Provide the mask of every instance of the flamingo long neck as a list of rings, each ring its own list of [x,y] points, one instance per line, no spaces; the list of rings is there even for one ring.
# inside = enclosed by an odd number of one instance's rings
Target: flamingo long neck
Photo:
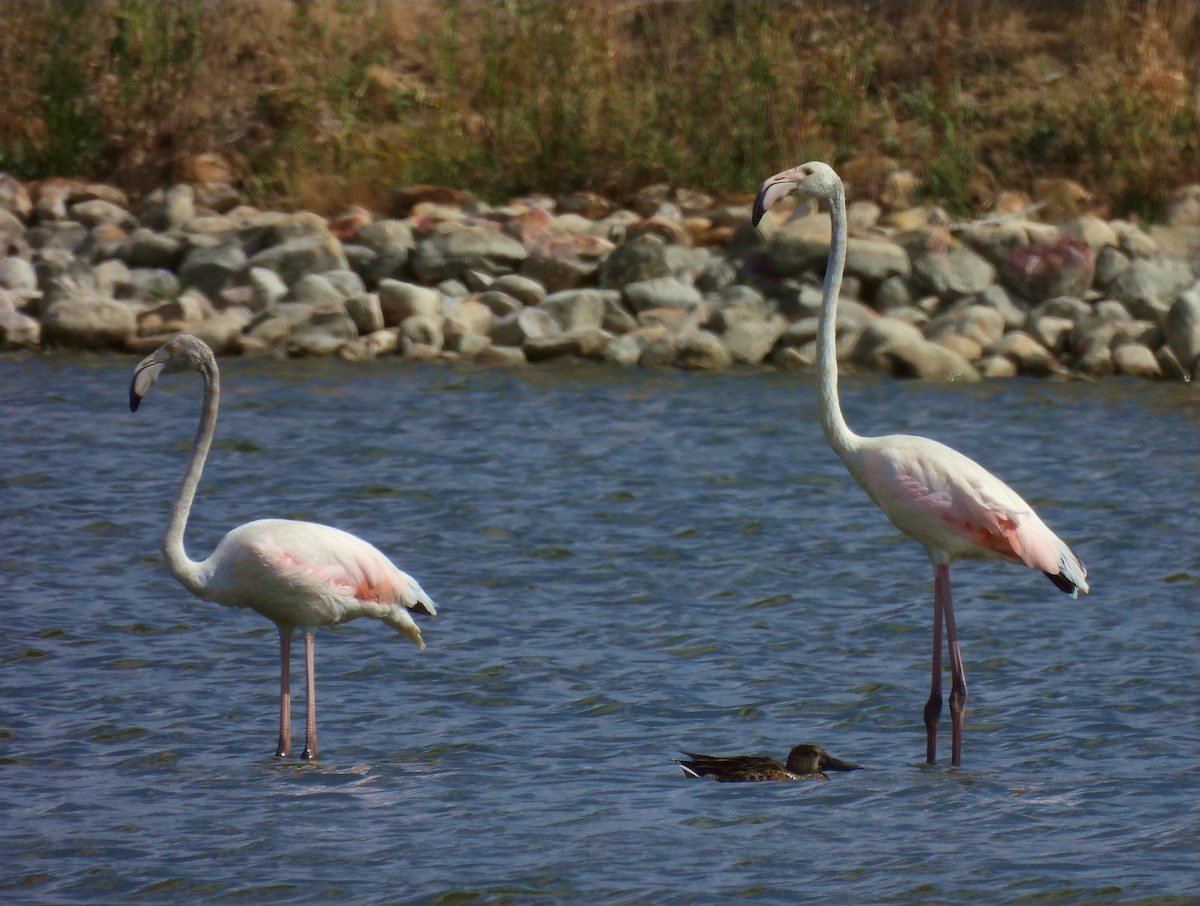
[[[836,340],[836,310],[842,282],[847,250],[847,219],[844,189],[839,182],[835,194],[829,200],[831,220],[831,247],[824,279],[823,294],[818,326],[817,363],[822,424],[828,442],[845,462],[861,439],[849,429],[841,410],[838,393],[838,374]]]
[[[184,546],[184,535],[188,518],[214,434],[219,402],[219,375],[214,362],[206,361],[200,370],[205,386],[202,414],[195,436],[189,461],[177,497],[172,506],[162,548],[169,572],[183,585],[197,595],[202,595],[205,584],[200,563],[189,559]]]

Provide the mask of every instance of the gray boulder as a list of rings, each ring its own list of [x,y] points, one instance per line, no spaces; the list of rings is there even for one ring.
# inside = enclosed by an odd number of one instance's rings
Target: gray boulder
[[[123,349],[135,335],[137,328],[134,310],[128,305],[108,297],[93,295],[81,295],[59,299],[51,303],[42,314],[41,323],[42,342],[46,345],[85,349]]]
[[[493,276],[516,271],[529,254],[520,242],[505,234],[487,227],[455,223],[442,223],[417,242],[409,258],[409,265],[413,273],[420,281],[433,284],[451,278],[463,279],[468,271],[475,270]]]

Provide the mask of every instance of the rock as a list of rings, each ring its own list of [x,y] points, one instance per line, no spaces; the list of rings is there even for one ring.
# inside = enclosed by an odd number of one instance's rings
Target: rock
[[[1064,295],[1081,296],[1091,288],[1095,274],[1095,255],[1085,242],[1077,238],[1065,237],[1055,240],[1037,242],[1014,251],[1010,256],[1003,270],[1004,277],[1019,294],[1033,302]]]
[[[1058,354],[1066,350],[1068,337],[1076,321],[1070,319],[1046,315],[1041,317],[1031,316],[1028,323],[1028,331],[1033,338],[1051,352]]]
[[[275,271],[266,268],[250,267],[247,276],[257,310],[265,310],[270,308],[287,295],[289,289],[282,279]]]
[[[505,292],[498,290],[489,290],[478,295],[478,300],[489,309],[491,313],[498,317],[503,317],[525,307],[521,300]]]
[[[695,287],[681,282],[676,277],[663,277],[639,281],[625,285],[622,291],[622,297],[625,303],[635,314],[649,309],[662,308],[689,310],[697,308],[702,304],[702,296]]]
[[[206,342],[218,355],[238,351],[242,331],[249,323],[252,316],[248,309],[240,308],[231,308],[215,313],[189,328],[193,334]]]
[[[301,315],[306,310],[306,316],[298,317],[293,323],[290,340],[287,344],[289,355],[313,355],[320,356],[334,354],[343,343],[358,338],[357,327],[346,311],[342,302],[319,305],[305,305],[301,303],[281,303],[277,309],[294,309],[294,315]]]
[[[123,244],[119,254],[131,267],[158,268],[175,271],[182,259],[185,249],[184,243],[176,236],[161,234],[145,228],[139,228],[133,232]]]
[[[916,346],[925,342],[921,330],[906,322],[886,315],[877,318],[867,324],[859,335],[850,357],[852,363],[878,370],[887,368],[889,363],[882,355],[889,349],[898,346]]]
[[[525,364],[527,360],[522,349],[518,347],[489,344],[477,353],[474,358],[477,363],[487,366],[513,366]]]
[[[907,276],[913,271],[908,255],[902,247],[890,241],[852,237],[847,242],[846,275],[856,278],[870,285],[878,284],[887,279]]]
[[[1162,370],[1152,350],[1140,344],[1127,342],[1116,346],[1112,350],[1112,357],[1117,373],[1122,375],[1152,379],[1162,378]]]
[[[186,254],[180,266],[178,275],[181,285],[194,287],[210,297],[214,297],[233,283],[246,266],[247,259],[240,245],[236,243],[230,242],[208,248],[196,248]]]
[[[28,190],[23,183],[8,173],[0,172],[0,211],[12,214],[16,220],[21,221],[28,219],[33,210],[33,203]]]
[[[978,343],[982,347],[986,347],[1003,336],[1007,325],[1003,314],[995,308],[970,301],[975,297],[971,297],[935,319],[930,326],[929,335],[936,337],[949,332],[957,333]]]
[[[296,282],[306,274],[349,269],[340,242],[326,231],[322,234],[291,238],[256,253],[249,259],[249,265],[275,271],[289,285]]]
[[[1162,324],[1167,344],[1183,371],[1195,380],[1200,369],[1200,282],[1180,294],[1169,310]]]
[[[539,308],[525,307],[500,319],[493,324],[491,334],[493,344],[505,346],[523,346],[531,338],[558,334],[562,332],[554,318],[547,312]]]
[[[688,370],[719,370],[728,367],[732,361],[730,353],[716,335],[702,329],[686,332],[677,339],[675,360],[678,366]]]
[[[30,262],[22,258],[9,256],[5,258],[0,258],[0,288],[16,291],[22,293],[29,293],[38,291],[38,282],[36,270]]]
[[[345,300],[345,310],[355,325],[360,338],[385,330],[385,322],[380,301],[377,294],[364,292],[351,296]]]
[[[995,378],[1006,378],[1016,376],[1018,372],[1016,363],[1006,356],[1000,355],[987,355],[976,362],[975,366],[981,377],[986,379]]]
[[[603,322],[608,300],[613,299],[620,300],[620,293],[614,290],[583,289],[560,291],[549,295],[537,306],[547,312],[553,317],[563,331],[570,331],[580,328],[599,328]]]
[[[945,381],[980,381],[980,375],[967,359],[953,350],[932,342],[922,341],[892,344],[881,350],[878,354],[891,374],[895,376]]]
[[[728,327],[720,334],[720,339],[732,362],[741,364],[756,365],[760,363],[768,356],[783,332],[786,325],[782,318],[775,317],[768,320],[749,319]]]
[[[93,199],[71,205],[69,212],[70,218],[90,229],[102,224],[117,224],[123,228],[131,230],[137,227],[137,220],[128,210],[111,202],[99,199]]]
[[[1112,246],[1106,246],[1097,256],[1094,281],[1094,285],[1101,290],[1107,290],[1117,277],[1129,268],[1131,261],[1129,256]]]
[[[914,298],[912,290],[910,277],[895,275],[882,281],[876,288],[872,302],[875,309],[881,313],[886,313],[892,309],[910,306]]]
[[[912,267],[913,273],[918,282],[943,300],[953,301],[966,295],[984,290],[995,281],[996,269],[984,258],[966,245],[954,244],[943,251],[929,251],[913,260]]]
[[[143,310],[138,317],[139,323],[145,318],[154,317],[162,324],[168,325],[167,329],[177,331],[187,330],[214,315],[213,305],[204,295],[194,291],[184,293],[175,299],[164,301],[150,308]]]
[[[441,295],[435,290],[427,287],[392,279],[386,279],[379,282],[377,291],[385,326],[398,326],[405,319],[414,315],[437,316],[443,314],[443,305]]]
[[[341,303],[346,299],[346,295],[339,289],[324,275],[308,274],[299,279],[290,289],[288,293],[289,300],[314,305],[320,305],[328,303]]]
[[[78,295],[53,301],[42,314],[41,323],[42,340],[46,345],[85,349],[123,349],[136,334],[137,326],[133,308],[114,299],[96,295]]]
[[[984,345],[975,339],[953,331],[947,331],[934,337],[933,342],[956,353],[969,362],[977,361],[981,356]]]
[[[1111,296],[1123,304],[1133,317],[1162,323],[1180,291],[1192,283],[1194,278],[1190,269],[1184,261],[1171,258],[1142,258],[1136,260],[1114,280],[1109,289]]]
[[[594,282],[601,261],[610,255],[616,247],[610,242],[591,235],[564,235],[556,237],[549,237],[535,244],[529,256],[521,265],[520,274],[539,283],[550,292],[573,288]]]
[[[1015,363],[1019,373],[1028,375],[1045,376],[1056,369],[1057,364],[1048,350],[1026,333],[1019,331],[1012,331],[985,349],[985,355],[1005,356]]]
[[[401,353],[407,357],[411,354],[414,346],[438,352],[443,348],[444,338],[440,318],[430,315],[413,315],[406,318],[400,323],[398,331]]]
[[[497,278],[490,288],[516,299],[523,305],[532,306],[538,305],[547,295],[545,287],[535,280],[528,277],[516,274],[505,274]]]
[[[632,367],[638,364],[645,345],[644,337],[633,332],[616,337],[607,343],[600,353],[601,360],[609,364],[625,367]]]
[[[1044,301],[1031,310],[1026,320],[1027,326],[1031,320],[1043,317],[1056,317],[1076,321],[1087,320],[1092,314],[1092,309],[1087,303],[1080,299],[1069,296],[1061,296]]]
[[[181,228],[196,216],[195,199],[195,190],[190,184],[180,183],[169,187],[154,190],[143,200],[140,211],[140,219],[143,225],[159,233]]]
[[[38,320],[20,311],[0,307],[0,350],[35,349],[41,345],[41,325]]]
[[[579,336],[567,334],[554,334],[529,338],[523,345],[523,350],[528,361],[533,362],[547,361],[552,359],[570,356],[579,356],[583,349]]]
[[[1170,347],[1164,346],[1155,351],[1155,356],[1161,370],[1163,378],[1176,381],[1184,381],[1195,380],[1195,373],[1189,375],[1176,358]]]
[[[460,340],[464,335],[474,334],[482,336],[489,336],[493,317],[493,311],[482,302],[472,297],[465,297],[452,305],[446,312],[442,327],[444,333],[446,345],[455,349],[460,349]]]
[[[1089,347],[1085,353],[1077,358],[1075,362],[1075,370],[1081,374],[1091,377],[1101,377],[1113,374],[1115,370],[1115,366],[1110,348],[1107,344],[1098,344]]]
[[[417,242],[410,256],[409,265],[416,278],[427,283],[435,283],[450,278],[462,279],[467,271],[475,270],[494,276],[515,271],[529,254],[518,240],[488,227],[451,223],[444,223],[437,226]]]
[[[1119,238],[1115,230],[1105,221],[1091,214],[1083,214],[1061,225],[1060,230],[1064,236],[1072,237],[1081,241],[1097,256],[1103,248],[1109,247],[1116,248],[1119,244]]]
[[[1026,247],[1033,241],[1027,223],[1023,221],[1011,221],[969,228],[960,234],[963,240],[996,267],[1002,269],[1016,250]]]
[[[1120,249],[1132,258],[1149,258],[1158,256],[1160,252],[1159,246],[1152,237],[1135,224],[1120,220],[1114,220],[1109,223],[1117,235],[1120,243]]]
[[[662,238],[654,234],[644,234],[621,244],[598,266],[599,287],[609,289],[621,289],[629,284],[667,277],[673,272],[667,262],[666,244]]]

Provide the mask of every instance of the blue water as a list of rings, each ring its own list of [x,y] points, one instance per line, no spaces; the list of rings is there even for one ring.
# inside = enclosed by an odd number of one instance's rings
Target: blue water
[[[0,609],[0,901],[51,903],[528,903],[1194,903],[1198,872],[1198,420],[1196,388],[1147,382],[1051,383],[1014,380],[963,387],[849,378],[842,389],[849,423],[863,434],[905,430],[934,436],[977,458],[1019,490],[1088,563],[1094,593],[1073,602],[1038,574],[1006,564],[955,565],[958,624],[971,687],[963,769],[925,767],[921,709],[928,690],[931,574],[922,549],[897,533],[846,475],[818,430],[811,376],[765,373],[696,375],[558,367],[511,371],[379,363],[223,361],[223,412],[187,539],[192,555],[205,556],[229,527],[267,514],[333,523],[372,541],[417,578],[442,606],[437,619],[419,618],[429,647],[421,652],[383,624],[364,619],[317,635],[317,676],[322,755],[316,764],[274,761],[278,644],[267,620],[192,598],[165,573],[158,545],[199,412],[200,380],[166,375],[134,416],[125,405],[132,358],[60,356],[0,359]],[[671,761],[680,751],[785,753],[804,740],[869,768],[820,783],[727,785],[687,780]]]

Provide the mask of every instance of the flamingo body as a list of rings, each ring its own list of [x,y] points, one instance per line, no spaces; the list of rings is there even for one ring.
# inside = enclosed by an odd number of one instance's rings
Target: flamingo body
[[[967,456],[937,441],[913,435],[891,435],[874,438],[861,438],[861,444],[844,458],[851,474],[898,529],[924,545],[934,563],[948,563],[956,559],[992,559],[1020,563],[1044,573],[1059,586],[1068,581],[1074,593],[1087,590],[1086,571],[1076,556],[1045,524],[1034,510],[1010,487]]]
[[[287,756],[291,747],[290,646],[296,629],[304,633],[306,662],[306,729],[303,759],[316,756],[314,629],[366,616],[384,621],[423,649],[423,638],[409,611],[436,615],[436,605],[415,579],[400,570],[376,547],[342,530],[310,522],[275,519],[254,520],[228,532],[208,559],[197,562],[187,556],[183,541],[187,520],[215,430],[219,399],[219,372],[213,352],[202,340],[183,334],[166,343],[136,366],[130,388],[130,408],[136,412],[143,397],[162,374],[196,370],[205,380],[205,396],[191,456],[163,538],[163,553],[169,573],[196,596],[228,606],[253,609],[277,624],[280,644],[280,730],[276,756]]]
[[[1046,526],[1030,506],[1010,487],[968,457],[943,444],[910,434],[866,438],[851,431],[844,418],[838,396],[835,318],[847,253],[847,222],[844,186],[834,170],[823,162],[810,162],[778,173],[763,182],[754,203],[752,221],[755,226],[773,204],[790,193],[829,202],[832,237],[818,322],[817,361],[822,424],[827,440],[856,481],[900,530],[924,545],[934,568],[933,650],[930,695],[925,707],[926,761],[934,764],[941,707],[941,659],[944,628],[951,669],[952,765],[960,765],[967,680],[959,649],[950,582],[950,563],[957,559],[1000,559],[1043,571],[1059,589],[1074,596],[1089,591],[1086,568],[1072,550]]]
[[[276,622],[305,630],[332,625],[365,616],[379,619],[401,632],[419,646],[424,647],[420,630],[409,614],[409,609],[433,615],[437,608],[415,579],[400,570],[373,545],[349,533],[322,524],[280,519],[261,519],[240,526],[226,534],[210,557],[200,564],[201,597],[228,606],[250,608]]]

